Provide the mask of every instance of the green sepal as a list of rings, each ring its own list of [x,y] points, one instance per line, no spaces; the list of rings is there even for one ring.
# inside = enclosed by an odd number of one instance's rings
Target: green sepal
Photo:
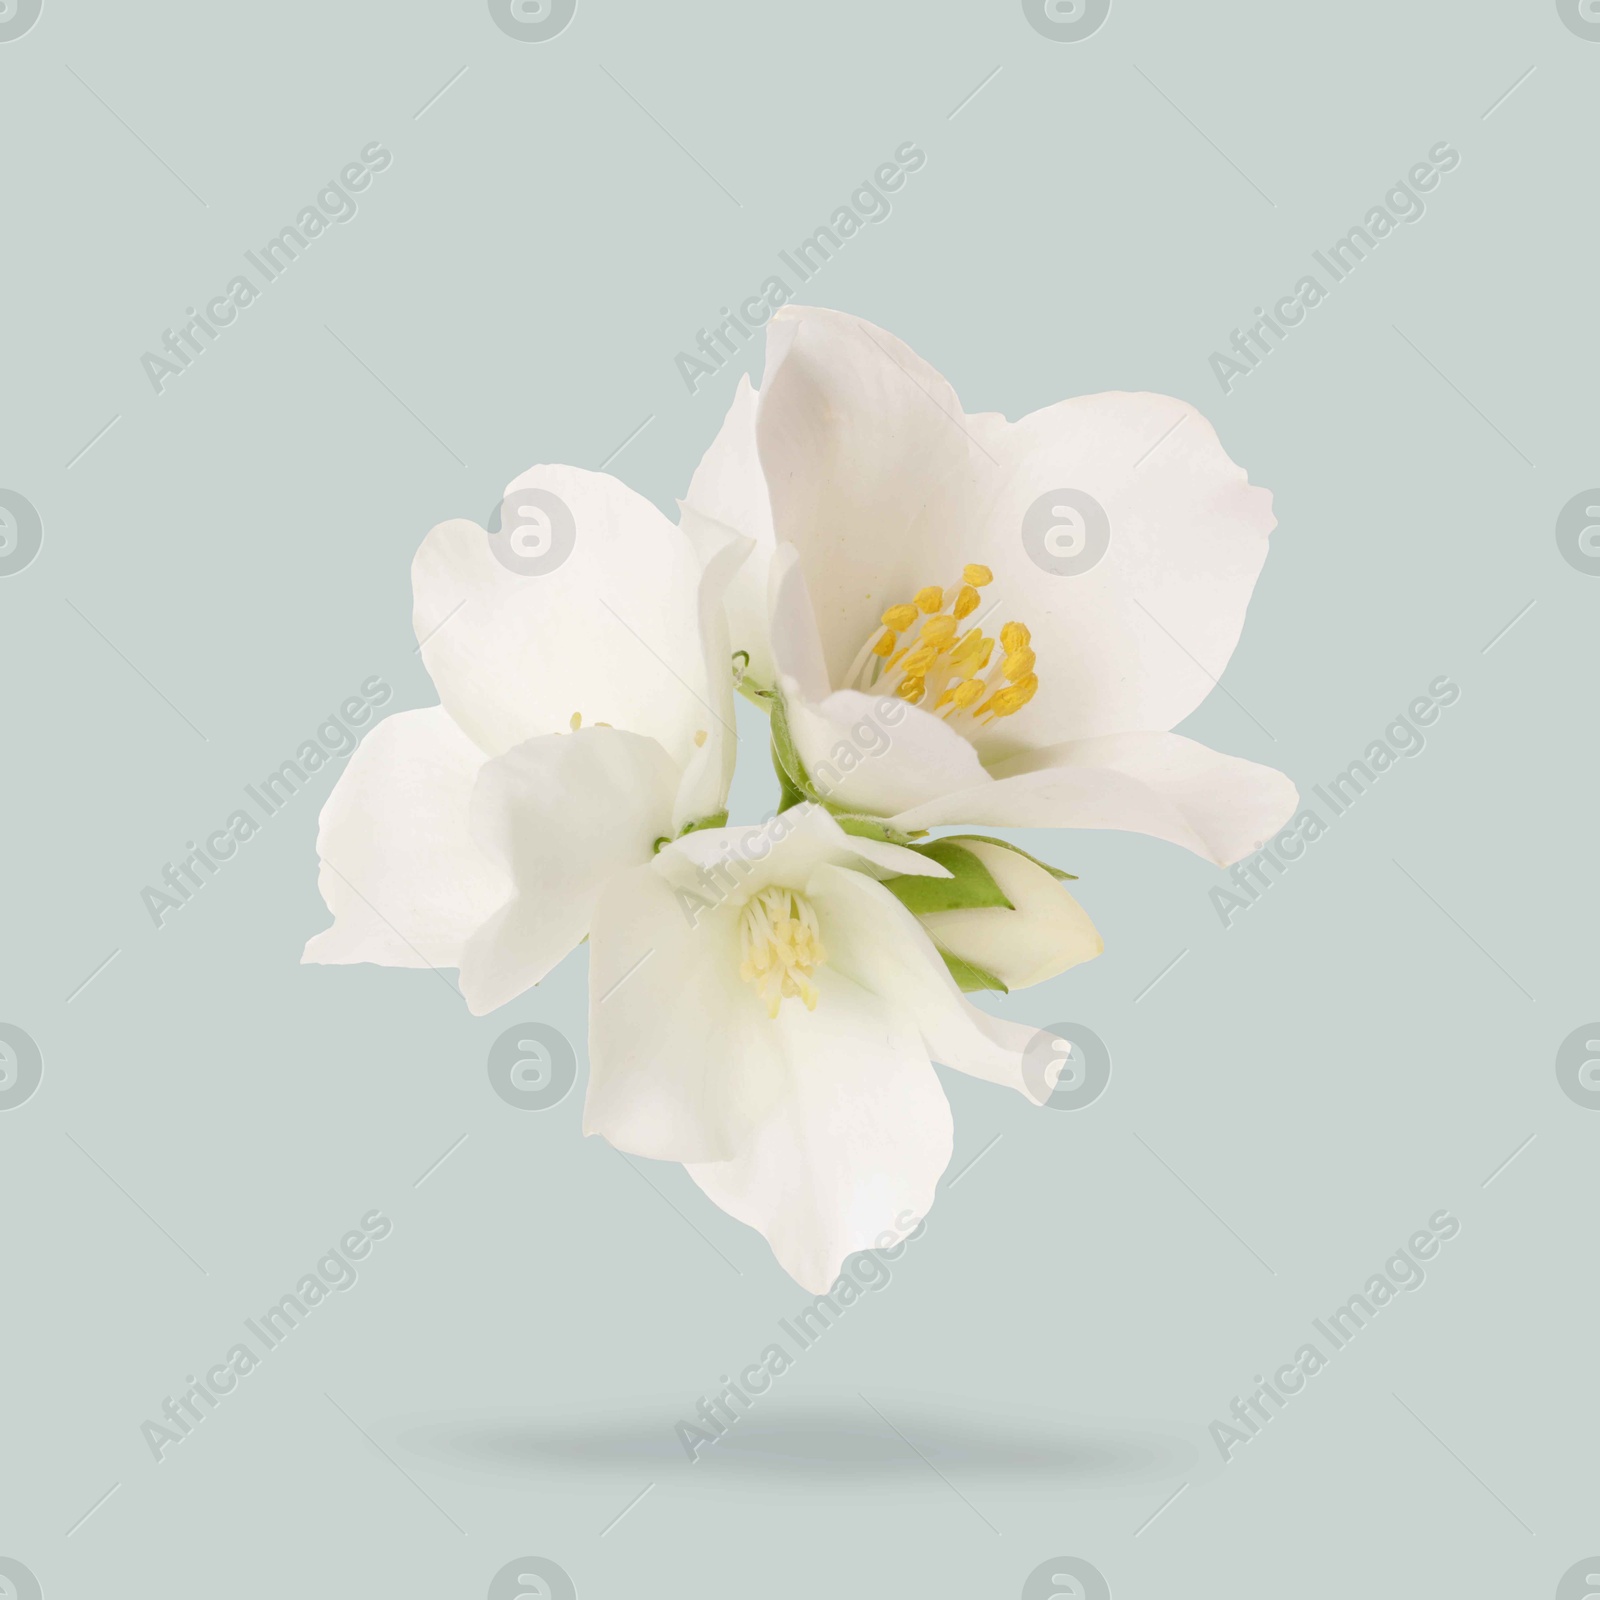
[[[951,874],[948,878],[906,874],[884,880],[884,885],[908,911],[918,915],[954,910],[986,908],[1015,909],[992,875],[975,854],[946,837],[910,847],[916,852],[943,867]]]
[[[936,943],[939,952],[953,978],[962,992],[969,993],[987,990],[1009,994],[1009,989],[997,976],[953,954]]]
[[[797,751],[789,724],[785,705],[781,695],[772,697],[770,714],[772,754],[776,770],[788,788],[809,799],[816,799]]]
[[[1016,845],[1001,839],[979,835],[949,835],[936,842],[943,843],[978,842],[1005,849],[1024,858],[1059,881],[1063,880],[1078,881],[1078,876],[1040,860]]]
[[[780,813],[805,802],[807,797],[793,782],[781,765],[774,745],[772,752],[773,765],[778,777],[780,789],[779,802],[777,809]]]
[[[924,837],[923,833],[907,833],[894,827],[882,818],[847,812],[834,812],[829,808],[836,822],[845,833],[903,847],[911,845],[912,841]]]
[[[720,811],[699,819],[692,820],[684,824],[679,833],[680,838],[695,832],[724,827],[728,822],[729,811],[725,808]]]

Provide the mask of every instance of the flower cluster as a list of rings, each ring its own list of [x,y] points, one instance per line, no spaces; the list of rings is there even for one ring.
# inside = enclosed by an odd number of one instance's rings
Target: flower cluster
[[[899,1215],[925,1216],[952,1150],[951,1114],[932,1062],[1047,1100],[1054,1084],[1023,1063],[1034,1029],[983,1012],[966,995],[1038,983],[1100,953],[1101,939],[1057,871],[999,839],[935,827],[1119,828],[1150,834],[1230,865],[1287,822],[1297,798],[1285,776],[1172,733],[1215,683],[1236,644],[1273,524],[1270,494],[1250,485],[1199,413],[1173,398],[1119,392],[1066,401],[1014,421],[964,413],[949,383],[892,336],[850,315],[790,305],[772,317],[761,389],[744,380],[681,505],[677,526],[614,478],[566,466],[536,466],[508,487],[506,503],[558,508],[564,536],[558,560],[508,558],[503,538],[464,520],[433,528],[413,562],[414,627],[441,704],[388,717],[362,740],[321,815],[319,887],[335,920],[306,946],[306,961],[456,968],[470,1010],[481,1014],[520,996],[587,938],[591,1003],[585,1130],[641,1156],[680,1162],[715,1204],[763,1233],[784,1269],[819,1293]],[[727,825],[737,692],[766,712],[782,801],[777,818],[752,828]],[[1038,506],[1052,494],[1094,507],[1110,534],[1091,562],[1054,559],[1038,537]]]

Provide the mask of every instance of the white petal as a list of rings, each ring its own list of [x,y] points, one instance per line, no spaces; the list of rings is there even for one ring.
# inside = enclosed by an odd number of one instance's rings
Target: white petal
[[[926,856],[900,846],[846,833],[824,807],[804,802],[761,824],[700,831],[675,841],[655,858],[654,869],[687,893],[719,901],[731,896],[743,901],[771,883],[801,888],[817,865],[827,862],[869,872],[875,876],[911,875],[950,877],[948,870]]]
[[[920,914],[918,921],[941,948],[1002,980],[1009,991],[1039,983],[1102,953],[1105,945],[1089,917],[1061,882],[1024,855],[1003,846],[958,836],[958,842],[985,866],[1013,908],[983,907]]]
[[[881,329],[842,313],[786,306],[773,319],[756,423],[777,541],[796,544],[815,606],[831,682],[838,684],[885,608],[929,584],[951,584],[966,561],[990,565],[996,581],[983,593],[990,626],[1014,618],[1032,629],[1041,689],[1027,708],[973,736],[986,760],[1053,743],[1130,730],[1171,728],[1206,696],[1232,654],[1273,525],[1271,498],[1228,459],[1209,423],[1189,405],[1163,396],[1113,393],[1065,401],[1012,423],[992,414],[964,415],[953,389],[933,368]],[[1109,545],[1097,565],[1072,577],[1047,570],[1030,554],[1023,535],[1030,508],[1064,488],[1098,501],[1109,521]]]
[[[815,604],[831,681],[837,686],[884,609],[931,583],[951,583],[964,560],[983,560],[974,548],[954,559],[947,553],[958,530],[974,547],[984,510],[977,491],[982,446],[966,425],[951,386],[900,341],[856,317],[809,308],[783,307],[769,323],[767,361],[757,412],[757,436],[769,491],[775,539],[797,546]]]
[[[950,791],[988,781],[973,745],[939,718],[897,698],[852,690],[828,691],[829,674],[807,584],[794,546],[784,544],[777,549],[771,564],[770,605],[773,656],[791,734],[813,790],[833,807],[879,817],[905,810]]]
[[[692,478],[683,504],[753,541],[753,551],[732,580],[726,597],[731,649],[749,653],[749,677],[760,686],[771,687],[777,679],[767,641],[768,566],[774,545],[770,504],[756,446],[755,421],[757,395],[747,376],[741,376],[732,404],[718,434]]]
[[[473,789],[485,759],[482,750],[459,729],[442,706],[398,713],[377,724],[360,743],[322,809],[318,828],[319,889],[335,920],[333,926],[308,941],[303,961],[334,964],[365,962],[404,967],[456,967],[465,942],[504,901],[511,885],[507,874],[476,847],[468,815]]]
[[[909,831],[952,823],[989,826],[1106,828],[1141,832],[1179,844],[1225,867],[1256,850],[1292,818],[1298,798],[1294,783],[1274,769],[1217,752],[1175,733],[1134,733],[1059,745],[996,767],[994,781],[916,807],[893,818],[894,825]]]
[[[826,698],[831,681],[812,602],[795,547],[786,543],[775,551],[770,562],[768,601],[772,655],[777,675],[796,684],[800,693],[814,701]]]
[[[619,874],[602,889],[591,922],[589,1037],[590,1079],[584,1114],[584,1133],[601,1135],[619,1149],[660,1159],[696,1161],[729,1159],[742,1147],[782,1086],[779,1039],[754,988],[741,979],[737,912],[676,887],[652,864]]]
[[[687,505],[680,507],[682,530],[691,543],[702,568],[696,596],[696,609],[702,652],[707,710],[705,736],[686,763],[675,805],[670,836],[675,836],[687,823],[700,821],[724,810],[737,755],[732,659],[724,601],[728,586],[752,548],[750,542]]]
[[[849,835],[820,806],[795,807],[768,824],[696,832],[663,848],[646,867],[619,874],[601,893],[590,923],[590,1081],[584,1128],[635,1154],[685,1161],[723,1160],[735,1155],[782,1086],[782,1042],[755,987],[740,978],[739,912],[750,897],[772,882],[803,889],[821,864],[839,864],[853,878],[909,872],[948,877],[947,870],[913,851]],[[914,937],[927,941],[908,917]]]
[[[1040,689],[1028,707],[980,732],[975,740],[984,756],[1125,731],[1172,729],[1210,693],[1234,651],[1275,522],[1270,492],[1250,485],[1245,472],[1229,459],[1210,423],[1192,405],[1160,395],[1112,393],[1065,401],[986,434],[990,450],[1002,462],[982,530],[982,561],[992,565],[996,582],[984,595],[999,603],[999,616],[1024,622],[1032,631]],[[1040,568],[1023,539],[1024,522],[1040,499],[1063,487],[1089,494],[1103,509],[1110,529],[1104,557],[1080,576],[1061,576]]]
[[[785,681],[784,694],[790,729],[813,789],[834,808],[882,817],[908,810],[950,792],[990,782],[971,743],[937,717],[899,700],[848,690],[836,691],[817,704],[804,699],[793,681]]]
[[[946,1066],[1016,1090],[1040,1104],[1052,1086],[1030,1082],[1024,1074],[1024,1053],[1039,1029],[989,1015],[966,1001],[924,929],[886,888],[861,874],[826,864],[815,869],[806,889],[822,923],[830,965],[862,986],[915,1017],[929,1052]]]
[[[472,824],[481,848],[503,868],[515,886],[514,896],[467,943],[461,961],[460,986],[471,1010],[478,1015],[502,1005],[531,987],[587,935],[594,906],[606,881],[617,873],[650,861],[656,839],[668,834],[679,773],[656,741],[619,730],[587,728],[530,740],[484,766],[473,797]]]
[[[793,1001],[784,1004],[773,1030],[783,1043],[777,1064],[781,1089],[737,1156],[724,1162],[688,1165],[689,1174],[718,1206],[766,1236],[780,1265],[808,1291],[820,1294],[831,1288],[848,1254],[903,1238],[926,1215],[952,1151],[953,1130],[949,1107],[908,1013],[893,1010],[834,970],[817,973],[819,1000],[814,1013]]]
[[[522,490],[550,495],[570,514],[570,552],[549,571],[514,571],[495,555],[485,531],[463,520],[433,528],[413,562],[414,620],[422,654],[445,705],[487,754],[502,754],[531,737],[562,731],[576,712],[587,723],[605,722],[656,739],[682,768],[696,749],[694,734],[711,728],[705,652],[697,619],[701,569],[690,540],[649,503],[612,477],[569,467],[544,465],[525,473],[508,488],[502,522],[510,520]]]

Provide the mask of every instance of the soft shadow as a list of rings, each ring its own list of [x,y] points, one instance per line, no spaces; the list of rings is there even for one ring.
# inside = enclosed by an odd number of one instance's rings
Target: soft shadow
[[[774,1400],[759,1402],[695,1455],[696,1472],[738,1479],[869,1482],[915,1478],[932,1468],[957,1470],[963,1481],[1023,1479],[1035,1487],[1050,1485],[1108,1490],[1156,1481],[1185,1473],[1198,1459],[1194,1446],[1178,1436],[1111,1423],[1000,1416],[987,1407],[850,1397],[804,1405]],[[569,1479],[576,1473],[610,1476],[622,1469],[662,1470],[691,1463],[677,1430],[681,1421],[710,1431],[704,1420],[652,1408],[598,1413],[484,1413],[412,1422],[393,1434],[402,1449],[438,1464],[510,1478]]]

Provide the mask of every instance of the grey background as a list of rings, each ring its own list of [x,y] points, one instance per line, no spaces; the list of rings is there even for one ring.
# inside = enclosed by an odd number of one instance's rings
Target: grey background
[[[47,0],[36,26],[1,48],[0,481],[39,509],[43,551],[0,585],[4,750],[0,1016],[39,1042],[43,1085],[0,1119],[0,1554],[27,1564],[46,1594],[479,1596],[514,1557],[556,1560],[585,1596],[1012,1595],[1050,1557],[1091,1561],[1117,1596],[1545,1595],[1600,1544],[1595,1512],[1594,1163],[1600,1116],[1560,1092],[1555,1049],[1594,1017],[1594,579],[1561,560],[1555,516],[1595,481],[1593,111],[1600,52],[1546,4],[1120,1],[1087,41],[1049,43],[1013,3],[667,7],[588,0],[553,41],[514,43],[479,4],[118,7]],[[602,464],[670,509],[756,349],[689,395],[672,360],[908,138],[928,163],[804,293],[886,325],[954,380],[968,409],[1023,412],[1069,394],[1140,387],[1193,399],[1276,503],[1279,526],[1238,655],[1186,732],[1322,784],[1443,673],[1462,689],[1426,740],[1226,931],[1206,898],[1221,873],[1177,849],[1133,835],[1020,836],[1071,870],[1108,946],[1101,960],[995,1009],[1097,1030],[1115,1061],[1109,1089],[1084,1111],[1052,1113],[951,1074],[957,1156],[925,1234],[728,1439],[690,1466],[671,1428],[807,1301],[755,1236],[707,1204],[682,1173],[580,1138],[585,955],[502,1013],[476,1020],[436,974],[296,964],[324,920],[313,844],[326,770],[158,932],[138,896],[373,673],[394,685],[393,709],[434,703],[409,630],[409,558],[434,521],[487,514],[505,481],[536,460]],[[333,1297],[158,1465],[138,1428],[373,1207],[394,1220],[350,1292]],[[1204,1430],[1442,1207],[1462,1232],[1296,1402],[1222,1467]],[[374,139],[395,158],[359,203],[158,398],[139,358]],[[1261,368],[1223,395],[1207,358],[1443,139],[1462,164]],[[489,1085],[488,1048],[509,1025],[537,1019],[574,1040],[580,1083],[554,1110],[515,1111]],[[755,817],[774,791],[749,750],[735,814]]]

